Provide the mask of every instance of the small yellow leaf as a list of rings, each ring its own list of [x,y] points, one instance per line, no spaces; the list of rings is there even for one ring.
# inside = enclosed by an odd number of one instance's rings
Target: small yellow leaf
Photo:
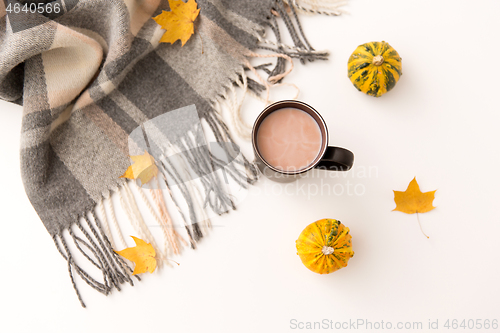
[[[147,272],[153,273],[155,270],[157,265],[156,256],[155,250],[151,244],[147,243],[141,239],[131,236],[134,240],[136,244],[136,247],[127,248],[121,251],[114,251],[118,254],[127,259],[132,261],[136,263],[133,273],[133,275],[139,274]]]
[[[146,151],[143,155],[130,156],[130,157],[134,163],[130,166],[120,178],[136,179],[140,179],[142,185],[147,183],[154,177],[158,175],[158,169],[156,165],[153,157]]]
[[[407,190],[404,192],[398,191],[394,191],[394,199],[396,204],[396,208],[392,211],[400,211],[408,214],[421,213],[429,212],[435,208],[432,204],[434,199],[434,195],[436,190],[428,192],[422,193],[419,188],[419,187],[415,177],[409,184]]]
[[[160,40],[160,42],[167,43],[173,43],[180,39],[183,47],[190,38],[194,32],[194,22],[199,14],[200,9],[197,9],[197,4],[195,0],[190,0],[185,3],[180,0],[169,0],[170,12],[164,11],[153,19],[166,31]]]

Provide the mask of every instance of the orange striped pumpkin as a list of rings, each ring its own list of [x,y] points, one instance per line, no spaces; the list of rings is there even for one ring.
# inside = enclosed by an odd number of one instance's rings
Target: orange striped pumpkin
[[[348,261],[354,254],[352,247],[351,235],[349,233],[349,228],[345,227],[340,221],[333,219],[322,219],[307,226],[301,233],[296,242],[297,253],[305,266],[312,271],[321,274],[328,274],[347,266]]]

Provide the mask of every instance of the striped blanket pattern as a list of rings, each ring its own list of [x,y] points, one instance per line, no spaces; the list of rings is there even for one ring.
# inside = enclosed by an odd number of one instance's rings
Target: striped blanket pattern
[[[68,266],[70,277],[81,303],[85,306],[77,287],[76,275],[97,291],[107,294],[125,282],[133,284],[129,265],[113,251],[117,244],[107,229],[111,211],[104,209],[103,201],[114,192],[120,193],[132,215],[138,213],[128,184],[121,176],[130,164],[132,133],[171,111],[193,106],[200,120],[218,142],[233,143],[231,134],[219,111],[219,104],[228,98],[228,91],[238,85],[258,95],[283,78],[288,63],[294,57],[303,62],[326,58],[328,54],[314,51],[303,35],[297,16],[298,10],[315,11],[308,0],[303,7],[296,1],[272,0],[198,0],[200,15],[195,23],[196,32],[185,45],[158,43],[164,31],[152,18],[170,7],[167,0],[92,0],[20,1],[19,5],[41,3],[45,6],[60,4],[60,13],[8,12],[17,1],[0,1],[0,98],[23,106],[21,142],[21,160],[22,176],[27,195]],[[193,190],[183,185],[183,176],[177,166],[163,164],[160,169],[164,187],[168,179],[175,179],[183,199],[191,212],[184,214],[188,245],[194,248],[205,232],[203,222],[194,209]],[[219,214],[234,208],[234,203],[222,187],[223,177],[213,173],[202,182],[198,191],[208,198],[203,205]],[[166,247],[162,255],[178,253],[182,243],[166,210],[163,194],[156,189],[151,189],[156,205],[156,217],[164,229]],[[244,186],[255,182],[258,176],[255,167],[236,149],[224,148],[226,156],[236,164],[226,173]],[[193,128],[185,128],[174,137],[168,137],[169,145],[185,151],[201,146],[200,125],[193,123]],[[205,174],[220,161],[207,148],[183,157],[194,173]],[[276,63],[253,68],[249,62],[259,48],[269,50],[278,56]],[[295,44],[288,47],[281,42],[278,20],[283,20]],[[103,273],[100,277],[91,276],[79,263],[84,258]],[[155,242],[140,216],[135,216],[145,241]],[[245,75],[249,71],[266,73],[272,80],[252,80]],[[275,42],[267,41],[264,32],[266,28],[275,33]],[[179,125],[170,122],[164,131],[172,132]]]

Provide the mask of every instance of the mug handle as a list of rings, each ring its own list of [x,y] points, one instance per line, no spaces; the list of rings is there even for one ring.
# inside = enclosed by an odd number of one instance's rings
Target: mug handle
[[[353,165],[354,159],[354,154],[350,151],[344,148],[328,146],[325,153],[315,168],[324,169],[334,171],[347,171],[351,169]]]

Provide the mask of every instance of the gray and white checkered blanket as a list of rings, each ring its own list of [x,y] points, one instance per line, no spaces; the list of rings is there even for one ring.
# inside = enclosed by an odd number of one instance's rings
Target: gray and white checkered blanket
[[[285,56],[279,58],[275,67],[263,66],[257,69],[275,77],[285,72],[287,58],[298,58],[302,61],[325,58],[326,54],[315,52],[301,34],[293,1],[271,0],[198,0],[200,14],[195,23],[195,35],[182,47],[179,41],[173,44],[158,43],[164,31],[152,18],[170,7],[167,0],[93,0],[21,1],[1,0],[0,5],[0,98],[23,105],[21,144],[22,177],[28,197],[67,263],[73,285],[83,305],[74,277],[75,273],[95,289],[106,294],[124,282],[132,283],[128,266],[113,250],[113,241],[106,229],[106,210],[100,215],[97,210],[113,191],[119,192],[127,183],[120,177],[131,163],[130,156],[135,148],[137,153],[161,145],[162,138],[181,151],[194,150],[184,157],[194,173],[206,175],[211,166],[223,163],[209,151],[200,148],[200,125],[160,117],[171,111],[193,106],[199,119],[218,142],[234,142],[215,105],[237,84],[258,93],[268,84],[251,80],[245,76],[254,49],[264,48]],[[233,208],[234,204],[221,186],[222,176],[212,175],[201,182],[202,191],[206,197],[205,206],[221,213]],[[242,184],[251,183],[257,179],[256,169],[235,149],[224,149],[228,158],[238,163],[226,173]],[[178,186],[191,211],[186,216],[189,242],[193,248],[203,233],[192,207],[192,192],[188,187]],[[70,244],[102,272],[102,281],[90,276],[78,262]],[[282,19],[290,32],[295,45],[288,49],[281,43],[277,19]],[[160,171],[178,184],[183,184],[182,174],[175,166],[164,163]],[[153,136],[141,143],[134,142],[133,133],[154,133],[149,128],[161,127],[165,136],[158,139]],[[271,43],[264,39],[265,28],[275,33],[278,41]],[[158,217],[165,216],[160,204]]]

